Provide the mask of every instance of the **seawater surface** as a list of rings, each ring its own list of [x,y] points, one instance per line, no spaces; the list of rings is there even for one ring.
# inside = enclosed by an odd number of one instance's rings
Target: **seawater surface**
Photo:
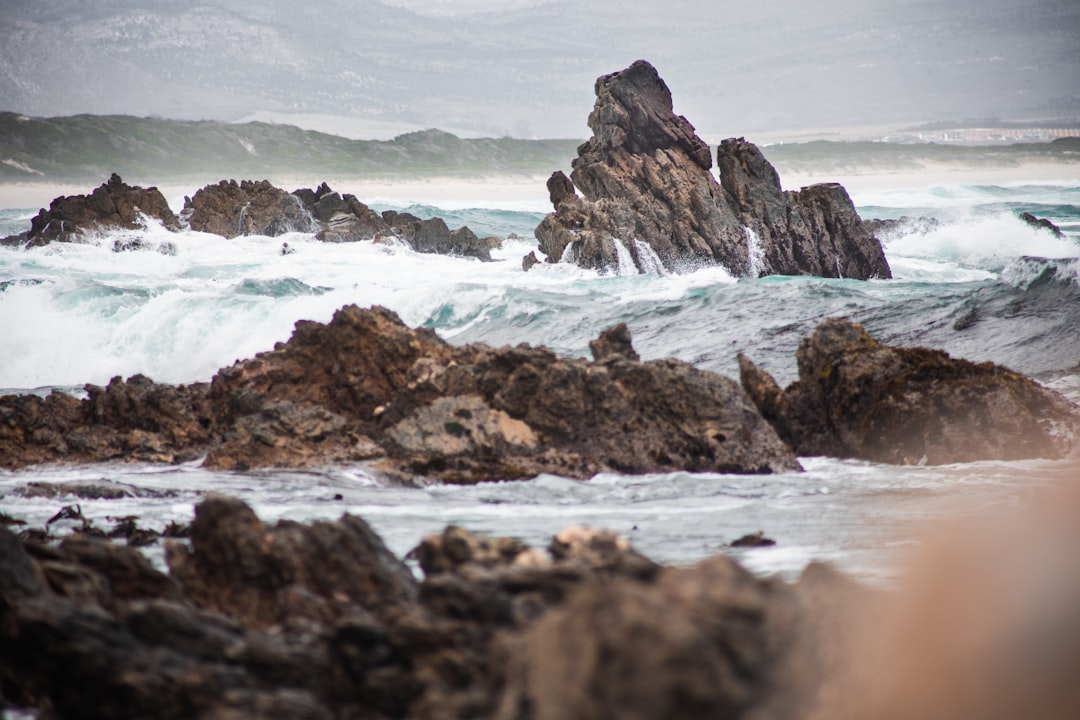
[[[115,236],[28,250],[0,248],[0,392],[81,391],[82,385],[140,373],[162,382],[206,381],[220,368],[286,341],[297,319],[327,321],[342,304],[386,305],[410,325],[431,327],[452,343],[543,344],[567,355],[588,356],[587,342],[613,323],[626,322],[644,359],[674,356],[725,374],[736,375],[735,353],[745,352],[784,383],[794,380],[797,345],[826,317],[858,320],[885,343],[939,347],[957,356],[1006,364],[1080,400],[1080,191],[1080,183],[944,186],[854,195],[863,217],[935,216],[940,223],[890,233],[884,242],[896,279],[866,282],[799,277],[736,279],[719,267],[683,274],[598,273],[563,264],[544,264],[522,273],[521,258],[536,246],[531,233],[543,214],[477,200],[476,207],[416,205],[404,208],[420,216],[442,215],[452,227],[466,223],[479,234],[520,235],[506,242],[493,263],[415,253],[406,248],[368,243],[324,244],[307,235],[224,239],[196,232],[171,233],[153,225],[132,234],[143,249],[114,253]],[[85,515],[107,529],[110,519],[134,514],[149,528],[189,519],[197,499],[210,490],[234,494],[250,502],[265,520],[334,518],[346,511],[366,517],[399,554],[449,523],[541,544],[567,523],[609,527],[629,536],[640,550],[663,562],[686,563],[717,552],[741,534],[763,529],[778,545],[740,553],[754,570],[794,575],[811,559],[827,560],[869,580],[889,577],[896,554],[911,543],[918,523],[992,502],[1009,502],[1035,483],[1077,473],[1073,462],[970,463],[929,469],[804,457],[805,472],[768,477],[678,473],[643,476],[603,475],[584,482],[544,475],[528,482],[407,488],[384,484],[362,465],[313,471],[210,472],[194,464],[168,468],[113,464],[0,471],[0,510],[40,526],[68,502],[79,502]],[[103,479],[127,483],[142,496],[110,501],[23,497],[26,483]],[[0,235],[23,231],[36,209],[0,209]],[[1030,227],[1016,217],[1023,210],[1050,219],[1066,232],[1064,239]]]

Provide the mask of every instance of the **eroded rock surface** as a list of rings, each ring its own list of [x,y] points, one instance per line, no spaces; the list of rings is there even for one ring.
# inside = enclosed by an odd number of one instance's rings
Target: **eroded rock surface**
[[[78,242],[90,234],[119,229],[133,230],[143,227],[146,218],[156,220],[169,230],[179,230],[179,220],[169,207],[164,197],[156,187],[145,188],[127,185],[114,173],[109,180],[87,195],[61,196],[52,201],[49,208],[40,210],[27,232],[0,239],[0,244],[24,247],[35,247],[54,242]]]
[[[770,375],[744,356],[739,357],[742,384],[766,418],[799,454],[858,458],[898,464],[939,464],[985,460],[1012,460],[1026,458],[1061,458],[1074,451],[1080,434],[1080,409],[1058,394],[1017,373],[991,363],[972,363],[936,350],[885,346],[870,337],[862,326],[834,318],[821,324],[812,336],[802,342],[797,352],[799,379],[782,391]]]
[[[782,193],[776,172],[753,145],[737,139],[722,143],[717,156],[723,187],[712,174],[713,160],[708,146],[685,118],[674,114],[671,93],[651,64],[639,60],[625,70],[598,78],[595,88],[597,99],[588,121],[594,137],[579,147],[570,178],[557,171],[547,183],[554,210],[534,231],[550,263],[568,259],[587,268],[610,269],[630,261],[641,272],[677,270],[718,262],[738,277],[771,274],[811,274],[829,277],[891,277],[879,244],[863,226],[845,191],[834,184],[806,188],[798,193]]]
[[[23,541],[0,526],[0,677],[6,701],[65,717],[456,718],[497,717],[597,717],[597,709],[644,718],[674,717],[682,710],[723,709],[730,718],[754,711],[792,719],[813,698],[829,666],[820,661],[813,640],[823,614],[809,600],[821,595],[838,604],[845,584],[826,572],[818,572],[817,593],[773,580],[759,580],[725,557],[680,570],[665,569],[635,552],[626,540],[608,531],[571,527],[557,534],[546,553],[512,538],[490,538],[453,527],[423,540],[417,552],[426,577],[418,582],[362,519],[347,515],[334,522],[264,524],[244,503],[212,495],[197,506],[190,547],[175,542],[168,547],[169,575],[154,569],[136,550],[77,535],[54,547]]]
[[[799,468],[794,456],[734,381],[676,360],[638,361],[625,326],[606,332],[595,346],[598,362],[563,358],[546,349],[529,347],[450,346],[429,330],[410,330],[390,310],[342,308],[329,324],[300,321],[290,342],[219,372],[209,385],[160,386],[141,376],[113,380],[107,388],[88,387],[89,397],[82,401],[63,395],[0,397],[0,466],[15,467],[42,462],[122,459],[179,462],[206,453],[205,466],[217,468],[298,467],[372,459],[382,472],[411,481],[419,478],[460,483],[528,477],[544,472],[584,478],[606,470],[633,473],[685,470],[719,472],[781,472]]]
[[[315,232],[317,228],[315,221],[299,197],[274,186],[268,181],[249,181],[224,180],[216,185],[209,185],[199,190],[186,202],[181,215],[193,230],[215,234],[227,238],[251,235],[275,236],[290,232]]]

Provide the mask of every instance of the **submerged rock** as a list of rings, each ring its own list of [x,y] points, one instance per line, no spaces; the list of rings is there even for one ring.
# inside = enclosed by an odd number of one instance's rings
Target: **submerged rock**
[[[37,247],[53,242],[78,242],[90,234],[121,230],[133,230],[143,227],[146,218],[156,220],[169,230],[179,230],[179,220],[169,207],[164,197],[156,187],[145,188],[126,185],[115,172],[108,180],[88,195],[60,196],[52,201],[49,208],[40,210],[27,232],[0,239],[0,245],[12,245],[22,247]]]
[[[579,147],[570,178],[557,171],[547,183],[554,210],[534,231],[541,248],[551,262],[571,260],[587,268],[609,269],[631,260],[638,271],[676,270],[718,262],[738,277],[777,274],[809,274],[861,278],[892,276],[879,244],[864,227],[844,189],[834,184],[809,187],[798,193],[782,193],[776,172],[753,145],[742,140],[724,141],[717,154],[722,187],[710,172],[714,163],[708,146],[684,117],[674,115],[670,91],[651,64],[639,60],[625,70],[598,78],[595,88],[597,99],[588,121],[594,137]]]
[[[1021,212],[1018,217],[1026,224],[1036,229],[1048,230],[1053,236],[1060,239],[1066,236],[1059,227],[1049,220],[1045,218],[1040,218],[1035,216],[1029,212]]]
[[[770,375],[744,356],[739,357],[742,385],[764,416],[799,455],[827,455],[901,464],[940,464],[986,460],[1013,460],[1027,458],[1061,458],[1074,451],[1080,434],[1080,409],[1058,394],[1017,373],[991,363],[972,363],[936,350],[884,346],[869,336],[861,326],[837,318],[822,323],[811,337],[802,342],[797,353],[799,379],[782,391]]]

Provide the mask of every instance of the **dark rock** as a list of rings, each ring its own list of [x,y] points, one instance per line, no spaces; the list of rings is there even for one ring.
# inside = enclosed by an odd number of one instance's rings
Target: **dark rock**
[[[925,216],[914,217],[904,216],[894,219],[872,219],[863,221],[863,227],[878,239],[892,239],[912,234],[924,234],[939,229],[941,224],[937,218]]]
[[[734,208],[741,223],[748,229],[747,237],[752,238],[749,261],[752,275],[783,274],[864,279],[892,277],[880,243],[863,223],[845,189],[837,183],[826,183],[809,186],[797,192],[782,192],[778,175],[755,145],[739,138],[723,140],[717,151],[717,163],[722,186],[729,205]]]
[[[272,185],[269,181],[248,181],[223,180],[216,185],[209,185],[196,192],[181,214],[191,229],[231,238],[248,235],[276,236],[290,232],[314,232],[319,228],[300,198]]]
[[[631,336],[628,327],[625,323],[620,323],[603,331],[599,337],[589,343],[590,350],[595,361],[600,362],[610,358],[639,361],[641,356],[632,348]]]
[[[522,267],[523,271],[527,271],[540,262],[533,251],[529,251],[531,252],[523,258],[522,263]]]
[[[774,546],[777,542],[765,536],[763,531],[757,531],[757,532],[745,535],[738,538],[731,543],[731,547],[735,548],[748,547],[765,547]]]
[[[30,229],[23,233],[0,239],[0,245],[13,245],[23,247],[37,247],[53,242],[78,242],[90,234],[122,229],[131,230],[143,227],[144,217],[156,220],[170,230],[179,230],[179,220],[169,207],[164,197],[156,187],[144,188],[125,184],[118,175],[113,174],[110,179],[88,195],[58,197],[52,201],[48,210],[42,209],[32,221]]]
[[[774,169],[753,145],[741,140],[726,140],[717,153],[723,188],[713,176],[710,149],[684,117],[673,114],[671,94],[653,67],[639,60],[625,70],[598,78],[595,86],[597,100],[588,121],[594,137],[579,147],[570,178],[556,172],[547,183],[555,210],[534,231],[549,261],[571,260],[582,266],[603,270],[619,266],[619,254],[628,255],[640,272],[655,271],[658,265],[673,271],[718,262],[738,277],[780,273],[854,277],[891,277],[879,244],[863,226],[845,191],[835,184],[809,188],[799,193],[783,193]]]
[[[1018,218],[1033,228],[1047,230],[1053,234],[1057,238],[1063,238],[1066,236],[1059,227],[1049,220],[1044,218],[1039,218],[1028,212],[1021,212]]]
[[[248,506],[237,500],[211,495],[196,508],[196,515],[191,527],[191,547],[171,542],[166,551],[171,574],[180,583],[186,596],[203,608],[217,610],[253,629],[298,622],[327,623],[344,615],[354,604],[376,614],[416,600],[416,583],[409,570],[388,551],[380,539],[361,518],[346,515],[336,522],[317,522],[309,526],[282,520],[275,526],[265,526]]]
[[[664,570],[653,584],[644,584],[623,579],[586,585],[563,605],[540,618],[507,654],[506,682],[494,717],[501,719],[623,717],[658,718],[691,717],[752,717],[795,717],[775,710],[783,706],[784,658],[798,640],[797,598],[791,589],[774,582],[758,580],[729,559],[717,557],[690,568]]]
[[[25,497],[55,498],[69,496],[85,499],[119,499],[127,497],[161,497],[171,495],[173,491],[156,491],[103,479],[97,482],[55,482],[33,481],[28,482],[25,487],[15,489],[14,494]]]
[[[487,239],[479,239],[467,226],[451,231],[441,218],[420,219],[413,215],[403,212],[385,211],[383,217],[395,234],[417,252],[459,255],[490,261],[491,242]]]
[[[800,454],[858,458],[898,464],[938,464],[984,460],[1012,460],[1026,458],[1061,458],[1073,451],[1080,432],[1080,409],[1065,398],[1008,369],[988,362],[976,364],[931,349],[884,346],[870,337],[862,327],[841,319],[826,320],[797,350],[799,380],[782,392],[770,376],[745,358],[740,358],[742,385],[779,434]]]

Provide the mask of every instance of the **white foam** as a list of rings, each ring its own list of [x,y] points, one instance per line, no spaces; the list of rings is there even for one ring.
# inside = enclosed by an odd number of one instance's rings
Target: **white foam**
[[[614,242],[617,260],[616,273],[622,277],[641,274],[635,263],[629,249],[621,239],[615,239]]]
[[[648,274],[652,274],[658,276],[665,276],[669,274],[655,250],[648,244],[640,240],[635,240],[635,247],[638,253],[639,260],[643,267],[643,271]]]
[[[748,226],[744,226],[744,229],[747,242],[748,254],[748,265],[747,272],[749,277],[754,278],[760,278],[765,268],[765,259],[764,250],[761,245],[759,236],[753,229]]]

